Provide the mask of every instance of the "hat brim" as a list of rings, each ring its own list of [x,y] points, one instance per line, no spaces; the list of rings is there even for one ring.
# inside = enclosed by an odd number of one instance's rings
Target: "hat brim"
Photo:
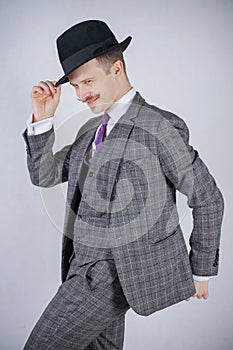
[[[131,35],[130,37],[129,35],[127,38],[120,43],[107,49],[102,51],[101,53],[94,55],[91,57],[87,57],[87,59],[83,61],[79,62],[77,62],[77,65],[73,66],[71,70],[69,71],[57,81],[55,85],[56,87],[59,85],[69,82],[69,80],[67,76],[76,69],[85,63],[97,57],[107,53],[111,51],[118,50],[120,49],[123,52],[128,46],[132,39]]]

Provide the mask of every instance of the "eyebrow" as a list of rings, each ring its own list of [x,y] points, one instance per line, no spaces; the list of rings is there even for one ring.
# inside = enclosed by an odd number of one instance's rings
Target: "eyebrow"
[[[79,82],[82,83],[88,80],[92,80],[95,78],[93,77],[90,77],[86,78]],[[69,85],[76,85],[77,83],[68,82],[71,84]]]

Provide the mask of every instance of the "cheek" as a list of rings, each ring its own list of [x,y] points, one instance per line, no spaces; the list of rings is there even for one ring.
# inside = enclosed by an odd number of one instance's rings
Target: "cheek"
[[[112,81],[111,77],[107,77],[107,79],[102,79],[100,84],[96,85],[94,90],[97,95],[99,93],[101,98],[104,100],[108,100],[108,101],[113,99],[115,95],[115,86]]]
[[[113,84],[109,84],[107,85],[106,83],[105,91],[105,95],[108,99],[109,100],[114,100],[115,94],[115,86]]]

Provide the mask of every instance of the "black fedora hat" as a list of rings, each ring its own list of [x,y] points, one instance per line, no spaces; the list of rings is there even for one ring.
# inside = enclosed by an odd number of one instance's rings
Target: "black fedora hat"
[[[128,36],[125,40],[119,43],[106,23],[99,20],[88,20],[72,26],[57,38],[57,47],[59,59],[65,74],[57,81],[56,86],[65,83],[69,81],[67,75],[80,66],[90,60],[108,52],[118,49],[123,52],[127,47],[133,37]]]

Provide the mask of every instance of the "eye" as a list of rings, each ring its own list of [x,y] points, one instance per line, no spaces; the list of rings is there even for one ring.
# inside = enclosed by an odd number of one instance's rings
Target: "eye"
[[[92,80],[87,80],[86,83],[88,85],[90,85],[92,82]]]

